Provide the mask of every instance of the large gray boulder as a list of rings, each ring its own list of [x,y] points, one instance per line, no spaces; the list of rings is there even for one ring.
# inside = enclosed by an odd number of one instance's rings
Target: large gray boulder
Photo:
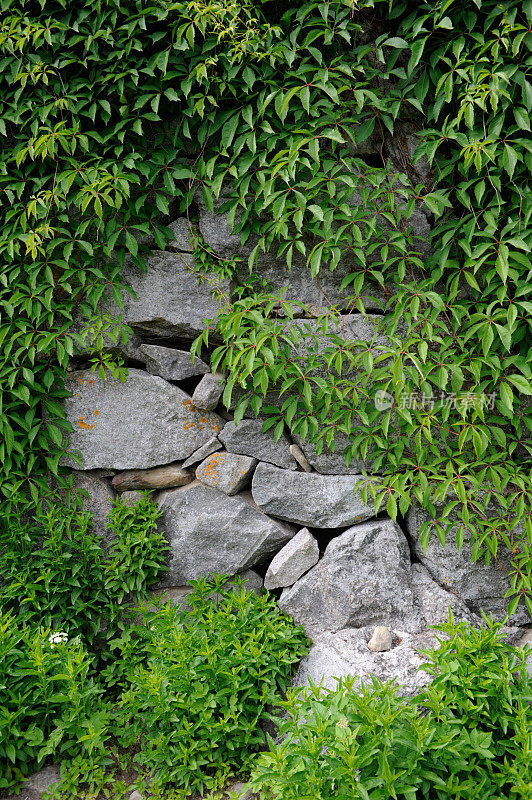
[[[264,586],[269,590],[291,586],[304,574],[319,561],[319,545],[308,529],[304,528],[290,540],[274,558],[270,564],[265,577]]]
[[[455,529],[459,523],[447,534],[445,545],[441,545],[435,533],[431,534],[426,551],[421,545],[419,538],[422,525],[432,517],[416,502],[409,509],[406,520],[408,532],[413,544],[415,554],[438,584],[447,588],[477,614],[481,609],[499,619],[505,616],[508,600],[504,596],[509,586],[509,576],[511,568],[509,551],[504,547],[500,546],[497,558],[492,558],[490,564],[486,565],[483,557],[471,563],[472,543],[470,535],[465,536],[462,548],[458,550],[455,539]],[[520,606],[511,618],[512,624],[525,624],[531,620],[524,606]]]
[[[73,426],[70,442],[70,451],[80,451],[82,458],[82,468],[142,469],[188,458],[196,450],[212,438],[222,427],[223,420],[211,412],[199,411],[193,407],[189,394],[159,378],[136,369],[131,369],[124,383],[109,376],[103,381],[94,373],[83,371],[71,372],[65,386],[72,394],[63,402],[68,420]],[[76,467],[76,463],[71,456],[66,456],[63,463]]]
[[[209,372],[209,366],[199,358],[192,359],[189,351],[176,349],[152,344],[141,344],[139,350],[146,364],[146,368],[150,374],[156,375],[168,380],[183,380],[198,375],[203,375]]]
[[[134,290],[137,300],[124,292],[124,309],[116,309],[137,334],[157,337],[177,337],[187,339],[195,338],[204,328],[203,319],[214,318],[229,298],[229,282],[214,277],[201,281],[193,266],[193,255],[189,253],[175,253],[160,251],[152,254],[147,260],[147,273],[142,272],[131,263],[126,264],[122,276]]]
[[[275,442],[272,432],[262,433],[262,421],[247,419],[243,419],[237,424],[232,421],[228,422],[217,436],[229,452],[251,456],[263,461],[291,470],[296,470],[296,463],[290,452],[288,441],[283,435],[279,441]]]
[[[279,601],[280,608],[305,627],[307,634],[313,638],[326,631],[336,631],[344,628],[383,625],[413,633],[419,632],[426,626],[413,584],[408,544],[404,535],[395,522],[388,519],[379,519],[354,526],[330,542],[323,557],[316,566],[290,588],[284,590]]]
[[[230,497],[214,488],[196,482],[188,486],[163,492],[158,501],[163,514],[161,522],[170,544],[171,554],[168,572],[162,576],[161,586],[183,585],[192,579],[213,573],[237,574],[257,564],[280,549],[295,534],[289,527],[271,519],[256,508],[248,494],[243,493],[235,497]]]
[[[357,678],[356,685],[363,683],[370,684],[372,674],[382,681],[395,680],[400,687],[400,693],[406,696],[415,694],[424,686],[430,682],[430,676],[424,671],[419,671],[419,667],[425,662],[419,650],[427,649],[435,644],[435,637],[429,632],[414,634],[399,630],[395,631],[393,645],[390,650],[382,652],[373,652],[367,647],[374,628],[367,627],[356,630],[347,629],[321,635],[313,645],[308,655],[300,664],[293,681],[294,686],[308,686],[310,680],[318,685],[321,681],[325,688],[336,689],[338,679],[349,675]]]
[[[285,520],[306,526],[317,528],[334,528],[346,526],[369,519],[375,515],[374,509],[363,502],[359,491],[355,491],[355,486],[358,476],[339,475],[331,476],[302,472],[289,472],[267,463],[260,463],[255,471],[252,484],[253,497],[258,506],[266,513]]]

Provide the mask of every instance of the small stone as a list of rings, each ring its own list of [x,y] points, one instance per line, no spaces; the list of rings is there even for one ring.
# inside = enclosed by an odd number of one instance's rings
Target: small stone
[[[307,528],[303,528],[293,539],[288,542],[272,561],[265,576],[264,587],[269,590],[293,585],[296,581],[317,563],[319,559],[319,548],[316,540]]]
[[[374,631],[368,645],[369,650],[376,652],[382,652],[390,650],[392,646],[392,636],[390,630],[385,626],[377,626]]]
[[[144,800],[144,795],[141,794],[138,790],[134,790],[129,796],[129,800]]]
[[[299,464],[305,472],[312,472],[312,467],[308,460],[298,445],[292,444],[289,449],[291,454],[294,458]]]
[[[242,419],[237,426],[233,420],[226,424],[218,437],[223,443],[228,451],[244,455],[248,455],[285,469],[296,470],[296,465],[290,453],[288,440],[283,436],[276,443],[271,432],[262,433],[262,421],[247,419]]]
[[[197,386],[192,396],[192,403],[197,408],[211,411],[215,409],[219,402],[222,396],[225,384],[225,379],[223,375],[219,373],[210,373],[204,375]]]
[[[193,476],[189,473],[178,463],[174,463],[152,469],[144,470],[127,470],[115,475],[111,483],[118,492],[126,492],[130,490],[145,489],[158,489],[171,488],[185,485],[193,481]]]
[[[204,460],[209,455],[223,448],[217,437],[213,437],[204,445],[197,450],[182,464],[183,470],[195,464]]]
[[[143,344],[138,348],[145,362],[147,371],[151,374],[161,377],[167,380],[183,380],[195,376],[209,373],[209,366],[197,357],[192,360],[190,352],[152,344]]]
[[[230,496],[242,490],[250,480],[253,470],[257,463],[257,459],[236,454],[225,453],[216,453],[207,457],[196,469],[196,478],[206,485],[214,487]]]
[[[120,494],[120,500],[128,506],[132,506],[136,505],[139,501],[143,499],[143,492],[139,491],[125,491]]]

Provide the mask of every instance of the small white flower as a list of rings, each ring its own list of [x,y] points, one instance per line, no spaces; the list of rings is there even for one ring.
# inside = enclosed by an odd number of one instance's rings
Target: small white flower
[[[54,633],[50,634],[49,639],[49,643],[52,649],[53,649],[55,645],[59,645],[68,642],[68,635],[64,632],[59,631]]]

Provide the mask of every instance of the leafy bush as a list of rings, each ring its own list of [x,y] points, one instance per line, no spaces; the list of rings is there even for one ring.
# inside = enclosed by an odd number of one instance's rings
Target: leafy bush
[[[60,760],[81,752],[87,760],[102,755],[107,735],[108,713],[100,701],[102,690],[89,675],[91,660],[78,638],[69,639],[64,629],[22,626],[13,614],[0,612],[0,790],[14,789],[22,779],[40,766],[49,754]]]
[[[371,684],[355,690],[353,678],[341,679],[334,691],[315,686],[291,691],[286,702],[281,704],[287,714],[279,721],[282,740],[277,744],[270,740],[270,752],[261,755],[255,765],[250,785],[263,798],[281,800],[334,799],[341,800],[388,800],[392,798],[411,800],[498,800],[505,798],[528,800],[532,797],[532,764],[530,757],[532,738],[531,684],[525,664],[525,652],[502,643],[498,625],[491,622],[482,630],[451,622],[436,627],[444,634],[436,648],[423,652],[428,662],[421,667],[435,677],[433,683],[414,698],[400,698],[397,687],[373,678]]]
[[[131,508],[117,498],[107,524],[114,536],[106,553],[101,539],[90,530],[91,516],[80,509],[74,497],[70,506],[55,493],[37,503],[32,517],[15,505],[0,523],[0,539],[2,550],[0,561],[0,579],[2,583],[0,609],[16,613],[18,623],[34,626],[58,627],[72,638],[79,635],[86,646],[93,647],[98,639],[112,638],[123,625],[126,611],[123,600],[138,601],[145,598],[147,587],[154,583],[158,574],[165,566],[167,545],[162,532],[157,529],[156,521],[160,513],[155,503],[146,496]]]
[[[245,769],[249,764],[252,753],[264,745],[265,737],[258,724],[268,707],[278,702],[280,693],[286,690],[293,665],[307,652],[307,641],[302,629],[280,611],[274,598],[246,591],[241,581],[223,589],[227,576],[192,581],[193,591],[187,595],[185,609],[179,610],[168,603],[155,612],[146,607],[138,630],[142,638],[139,648],[135,634],[125,636],[122,643],[122,663],[128,664],[130,688],[124,692],[118,717],[118,734],[122,744],[128,747],[140,741],[140,752],[134,757],[139,766],[150,774],[150,789],[172,784],[187,797],[190,793],[217,786],[230,772]]]

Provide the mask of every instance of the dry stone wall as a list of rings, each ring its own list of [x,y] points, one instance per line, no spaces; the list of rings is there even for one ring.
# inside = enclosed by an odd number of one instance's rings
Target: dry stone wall
[[[70,444],[82,463],[69,456],[64,463],[73,468],[74,484],[88,492],[87,508],[93,513],[96,532],[105,536],[105,517],[117,492],[133,503],[139,490],[150,489],[163,512],[161,521],[172,550],[168,568],[155,591],[169,597],[183,598],[189,580],[213,572],[244,575],[256,589],[264,585],[278,594],[280,607],[305,627],[313,642],[312,650],[300,667],[295,682],[325,679],[329,685],[338,674],[377,675],[383,679],[395,677],[411,692],[427,678],[416,670],[421,660],[419,650],[431,645],[429,626],[445,620],[450,606],[456,617],[478,622],[481,607],[498,616],[504,615],[507,563],[495,561],[471,565],[468,544],[458,553],[451,537],[445,548],[434,539],[426,552],[419,546],[419,531],[426,517],[422,508],[414,507],[400,526],[369,508],[355,490],[362,464],[346,466],[340,453],[347,442],[338,441],[339,452],[317,455],[307,443],[262,433],[262,422],[245,418],[236,426],[229,411],[222,406],[223,376],[211,374],[206,361],[190,358],[187,347],[202,329],[204,319],[214,317],[232,290],[227,282],[199,283],[193,269],[186,219],[173,222],[175,237],[167,252],[154,251],[144,275],[130,266],[125,273],[138,299],[128,298],[122,316],[136,333],[125,353],[131,366],[125,383],[109,377],[104,381],[86,369],[73,368],[67,386],[71,393],[64,406],[74,429]],[[297,265],[290,274],[269,254],[261,268],[277,287],[287,287],[289,297],[316,306],[323,305],[324,289]],[[226,220],[200,206],[199,227],[206,242],[225,258],[240,251],[239,238],[231,235]],[[349,316],[344,335],[370,339],[374,331],[371,318]],[[334,300],[340,295],[341,272],[326,275],[326,294]],[[426,230],[426,220],[418,219],[419,232]],[[520,616],[513,625],[531,622]],[[516,639],[524,632],[515,628]]]

